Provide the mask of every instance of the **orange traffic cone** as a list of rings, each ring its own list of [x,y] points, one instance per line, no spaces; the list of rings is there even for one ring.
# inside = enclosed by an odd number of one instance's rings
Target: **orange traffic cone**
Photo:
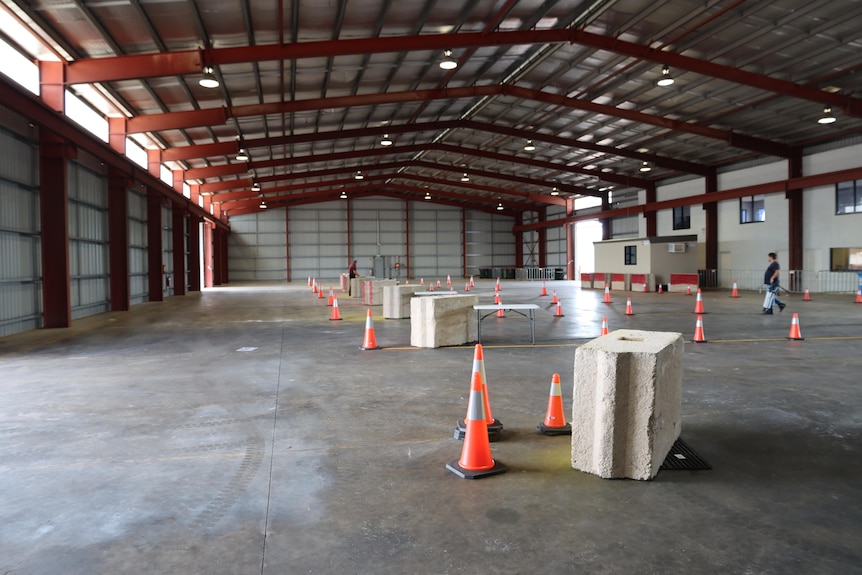
[[[686,295],[690,296],[692,293],[690,285],[687,285]]]
[[[496,288],[495,286],[496,291],[501,291],[501,286],[500,279],[501,278],[497,277],[496,282]]]
[[[702,317],[698,316],[696,323],[696,326],[693,339],[692,341],[695,343],[706,343],[707,341],[704,336],[703,321]]]
[[[468,281],[465,285],[465,293],[470,291],[470,285]]]
[[[855,303],[859,303],[862,304],[862,287],[860,287],[857,291],[855,299]]]
[[[631,298],[629,297],[627,300],[626,306],[625,315],[634,315],[632,308]]]
[[[494,304],[499,304],[502,302],[498,293],[495,293],[494,302]]]
[[[735,279],[732,286],[731,298],[738,298],[739,296],[737,282]]]
[[[307,282],[308,287],[311,287],[312,285],[312,281],[311,276],[308,276],[308,284]]]
[[[648,287],[645,279],[643,291],[645,293],[649,292],[648,291]]]
[[[600,335],[601,336],[607,335],[609,332],[607,318],[603,316],[602,321],[602,325]]]
[[[553,290],[553,295],[552,297],[551,304],[555,304],[559,301],[557,297],[556,290]]]
[[[320,287],[317,291],[317,299],[325,299],[325,297],[323,293],[323,289],[321,288]]]
[[[663,292],[663,284],[659,284],[658,287],[658,294],[662,294]]]
[[[373,324],[372,313],[372,309],[368,307],[364,339],[362,346],[359,348],[362,350],[376,350],[381,348],[377,344]]]
[[[333,289],[330,285],[328,300],[327,301],[327,306],[333,306],[333,302],[335,297],[334,294]]]
[[[563,407],[560,379],[560,375],[556,372],[552,377],[551,385],[546,413],[544,422],[537,425],[537,431],[542,434],[547,435],[571,435],[572,431],[571,424],[566,422]]]
[[[471,274],[470,279],[470,288],[475,287],[474,280],[474,278]]]
[[[484,401],[483,407],[485,416],[485,422],[488,429],[488,438],[490,442],[494,442],[500,439],[503,428],[503,423],[494,418],[491,410],[487,380],[484,363],[483,349],[480,343],[475,345],[474,352],[474,357],[471,371],[475,373],[477,372],[482,376]],[[464,439],[466,431],[466,426],[465,419],[462,419],[457,422],[454,434],[454,438],[459,441]]]
[[[696,298],[696,303],[694,313],[699,314],[705,314],[702,298],[701,290],[702,289],[698,288]]]
[[[441,283],[439,279],[438,278],[436,285],[437,288],[440,288],[441,287]]]
[[[484,392],[481,373],[475,371],[472,376],[466,423],[466,430],[460,459],[447,462],[446,468],[460,477],[467,479],[477,479],[506,472],[506,466],[494,460],[491,453],[484,411]]]
[[[496,314],[496,317],[501,318],[505,318],[504,309],[502,308],[502,304],[500,299],[498,295],[496,298],[497,301],[495,303],[500,306]]]
[[[424,278],[420,278],[420,285],[424,285]]]
[[[555,312],[554,317],[564,317],[562,310],[561,301],[558,300]]]
[[[604,291],[603,303],[607,303],[608,304],[613,303],[611,302],[609,286],[606,285]]]
[[[449,275],[447,275],[447,282],[446,280],[447,285],[451,285],[451,276]]]
[[[790,330],[788,337],[788,339],[793,340],[802,340],[804,339],[801,334],[799,323],[798,314],[794,312],[792,319]]]
[[[338,304],[337,298],[334,298],[333,301],[331,315],[329,319],[332,320],[342,320],[339,309]]]
[[[808,288],[805,288],[804,296],[802,301],[811,301],[810,293]]]
[[[540,293],[540,297],[548,295],[545,284],[544,280],[542,283],[542,288]]]
[[[316,278],[313,278],[312,283],[312,293],[318,293],[319,289],[318,284]]]
[[[428,290],[429,292],[433,292],[434,291],[434,287],[433,283],[430,283],[429,286]]]

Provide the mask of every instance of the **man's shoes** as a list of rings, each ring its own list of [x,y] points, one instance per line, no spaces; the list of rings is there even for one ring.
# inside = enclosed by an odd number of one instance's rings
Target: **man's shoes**
[[[771,309],[767,309],[762,312],[764,314],[773,314],[773,310]]]
[[[783,303],[779,303],[778,305],[779,307],[779,311],[782,312],[786,306],[787,305]]]

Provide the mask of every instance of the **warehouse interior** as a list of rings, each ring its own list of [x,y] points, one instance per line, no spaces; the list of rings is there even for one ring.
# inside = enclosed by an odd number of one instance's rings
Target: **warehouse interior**
[[[291,0],[0,0],[0,485],[7,498],[0,511],[0,573],[463,573],[486,569],[511,574],[551,569],[574,573],[862,573],[860,493],[859,343],[862,339],[862,1],[489,0],[336,0],[317,4]],[[680,333],[685,338],[681,435],[712,469],[661,471],[652,481],[608,480],[572,469],[572,441],[538,434],[552,374],[560,373],[564,399],[571,409],[575,350],[599,336],[603,320],[615,328]],[[478,481],[464,481],[445,468],[463,449],[451,432],[468,407],[474,349],[471,344],[428,349],[411,346],[411,319],[383,319],[379,307],[343,290],[342,276],[356,259],[358,275],[424,284],[537,306],[532,344],[528,319],[514,314],[481,322],[490,402],[506,430],[490,450],[510,471]],[[707,312],[693,314],[694,296],[648,290],[606,293],[584,280],[593,272],[639,273],[656,238],[687,238],[660,259],[690,262]],[[788,310],[762,315],[763,277],[768,252],[777,253]],[[341,318],[311,289],[312,278],[337,295]],[[625,244],[625,259],[594,250],[597,241]],[[380,349],[361,349],[372,316]]]

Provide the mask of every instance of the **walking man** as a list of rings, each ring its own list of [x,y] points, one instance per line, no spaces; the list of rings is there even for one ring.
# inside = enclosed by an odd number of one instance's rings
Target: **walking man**
[[[764,275],[764,282],[767,293],[764,300],[763,309],[763,314],[773,314],[773,307],[776,303],[779,307],[779,311],[783,311],[786,305],[777,298],[780,288],[779,275],[780,277],[780,266],[773,251],[768,254],[769,264]]]

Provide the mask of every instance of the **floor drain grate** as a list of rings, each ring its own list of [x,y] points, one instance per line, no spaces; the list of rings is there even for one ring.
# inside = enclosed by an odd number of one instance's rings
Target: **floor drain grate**
[[[680,438],[676,440],[660,468],[662,470],[709,470],[713,467],[695,452]]]

